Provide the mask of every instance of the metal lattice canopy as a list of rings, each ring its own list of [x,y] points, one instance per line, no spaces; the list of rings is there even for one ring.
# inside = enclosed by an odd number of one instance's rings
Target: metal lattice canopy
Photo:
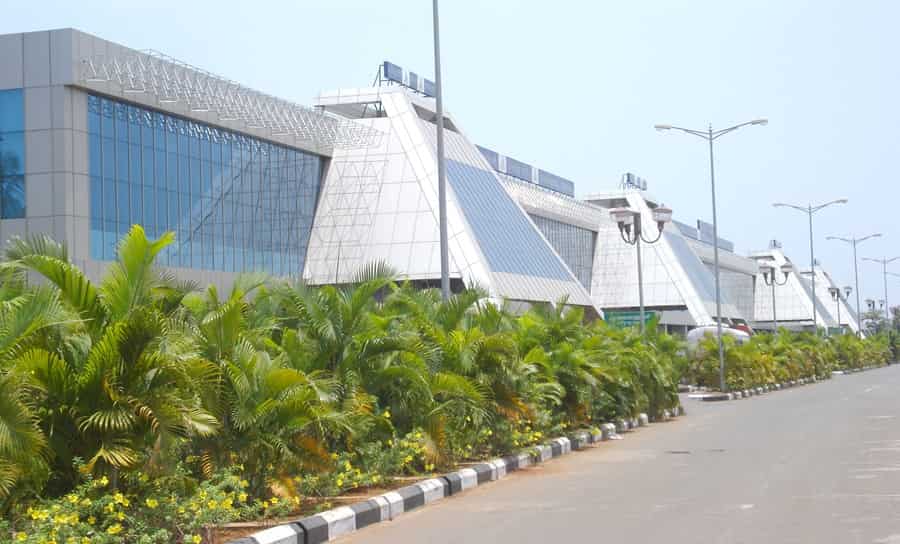
[[[119,86],[124,94],[150,94],[161,104],[185,103],[191,111],[215,113],[221,121],[242,122],[249,128],[270,130],[273,136],[293,136],[296,140],[341,148],[360,148],[378,144],[382,135],[379,131],[360,123],[265,94],[152,50],[127,52],[120,56],[95,56],[83,59],[80,77],[83,83],[111,83]]]

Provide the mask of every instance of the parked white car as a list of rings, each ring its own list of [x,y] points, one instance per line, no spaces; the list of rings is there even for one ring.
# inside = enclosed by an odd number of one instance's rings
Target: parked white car
[[[707,325],[698,327],[688,332],[686,337],[688,348],[691,350],[695,348],[702,338],[708,334],[715,339],[717,332],[717,325]],[[742,344],[750,340],[750,336],[747,332],[737,329],[723,326],[722,331],[723,335],[727,335],[733,337],[737,343]]]

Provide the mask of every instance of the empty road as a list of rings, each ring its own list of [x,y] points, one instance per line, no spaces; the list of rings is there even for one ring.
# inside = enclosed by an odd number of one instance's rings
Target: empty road
[[[569,542],[654,543],[900,543],[900,366],[893,366],[739,401],[709,403],[683,398],[688,415],[672,422],[655,424],[628,434],[625,440],[613,441],[529,469],[348,536],[341,542],[374,544],[419,543],[528,543]]]

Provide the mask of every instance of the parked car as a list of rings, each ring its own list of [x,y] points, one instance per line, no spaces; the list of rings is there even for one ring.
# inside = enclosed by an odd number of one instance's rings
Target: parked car
[[[686,338],[689,349],[694,349],[703,337],[709,335],[715,338],[717,334],[717,325],[707,325],[705,326],[700,326],[689,331]],[[742,344],[750,340],[750,335],[748,332],[734,328],[723,326],[722,331],[723,335],[732,336],[738,344]]]

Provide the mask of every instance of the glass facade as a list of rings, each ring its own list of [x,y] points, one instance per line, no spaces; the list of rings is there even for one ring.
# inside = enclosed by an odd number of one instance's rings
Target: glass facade
[[[0,90],[0,219],[25,218],[25,182],[24,105],[23,92],[20,88],[10,90]]]
[[[574,225],[535,215],[529,214],[531,218],[582,285],[587,289],[591,290],[591,282],[594,252],[597,236],[597,232]]]
[[[90,254],[96,260],[114,260],[117,241],[135,224],[140,224],[152,238],[171,230],[177,240],[158,257],[161,265],[232,272],[261,271],[276,275],[301,275],[322,177],[322,157],[127,103],[91,95],[88,104],[90,187]]]
[[[491,172],[452,159],[447,161],[447,174],[450,185],[468,223],[476,236],[479,245],[493,271],[540,277],[570,282],[572,278],[496,178]]]
[[[683,238],[673,233],[667,232],[663,233],[671,248],[680,266],[687,275],[696,292],[703,302],[713,302],[716,300],[715,293],[715,286],[714,277],[691,249]]]

